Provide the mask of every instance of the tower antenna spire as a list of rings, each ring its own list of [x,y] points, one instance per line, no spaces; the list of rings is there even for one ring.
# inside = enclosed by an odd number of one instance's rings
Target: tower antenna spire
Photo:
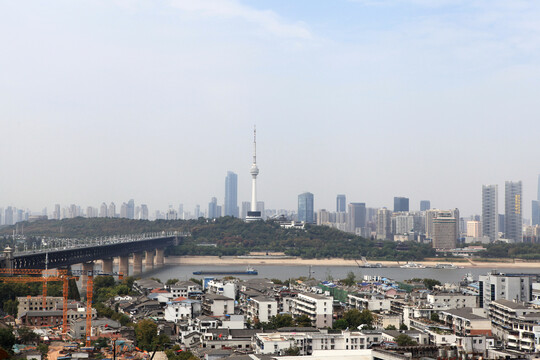
[[[254,150],[253,159],[253,163],[256,164],[256,125],[254,125]]]

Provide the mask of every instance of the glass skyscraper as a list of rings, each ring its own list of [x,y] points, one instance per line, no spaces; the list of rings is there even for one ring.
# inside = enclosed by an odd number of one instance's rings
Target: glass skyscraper
[[[401,197],[394,197],[394,212],[408,212],[409,210],[409,198]]]
[[[237,176],[234,172],[228,171],[225,181],[225,192],[224,215],[226,216],[239,217],[239,211],[237,198],[238,184],[238,180]]]
[[[310,223],[314,223],[314,194],[307,192],[298,195],[298,221],[303,222]]]
[[[338,194],[336,200],[336,212],[346,212],[346,196],[342,194]]]
[[[429,200],[421,200],[420,203],[420,211],[425,211],[431,209],[431,205]]]
[[[507,181],[505,183],[505,238],[513,240],[515,242],[522,242],[523,238],[522,223],[522,206],[521,202],[522,194],[522,181],[515,182]]]

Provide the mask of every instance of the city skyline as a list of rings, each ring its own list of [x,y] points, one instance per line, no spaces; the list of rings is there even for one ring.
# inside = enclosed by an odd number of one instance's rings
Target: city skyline
[[[493,209],[498,209],[498,213],[497,220],[490,220],[492,224],[496,224],[496,228],[501,225],[503,226],[498,218],[506,213],[506,207],[500,208],[498,204],[505,204],[506,200],[506,194],[499,194],[497,190],[497,184],[493,185],[484,185],[482,187],[481,199],[478,212],[466,214],[463,217],[467,217],[484,214],[486,210],[485,206],[486,204],[485,197],[488,196],[493,204],[488,205],[488,212],[493,216]],[[232,215],[236,217],[242,217],[238,203],[246,203],[251,205],[251,201],[246,201],[238,198],[238,174],[231,171],[227,171],[225,182],[225,193],[220,203],[217,196],[211,196],[211,203],[215,204],[217,210],[223,211],[220,216],[225,216],[226,200],[227,189],[230,189],[232,198],[231,206],[237,210]],[[56,207],[62,205],[66,209],[74,206],[78,206],[82,209],[91,209],[96,211],[96,215],[103,213],[103,205],[107,205],[107,200],[101,204],[84,204],[72,203],[62,204],[54,203],[41,209],[35,209],[27,207],[20,207],[15,204],[0,204],[0,209],[4,210],[9,207],[16,208],[20,210],[27,211],[34,215],[42,214],[45,209],[51,218],[55,218]],[[120,217],[135,218],[134,214],[135,208],[133,204],[134,198],[127,201],[110,201],[110,205],[108,205],[108,211],[116,212]],[[523,190],[522,181],[519,181],[520,185],[520,218],[531,221],[534,226],[535,222],[535,212],[534,208],[537,200],[532,200],[531,202],[523,204]],[[163,209],[175,208],[177,206],[191,208],[200,208],[201,204],[205,204],[204,199],[200,202],[187,205],[183,202],[177,203],[170,203],[163,207],[154,207],[150,205],[156,211],[168,211]],[[394,209],[403,205],[405,210],[400,209],[397,211],[409,211],[409,202],[410,198],[394,196],[393,199]],[[410,211],[422,211],[423,206],[429,204],[431,209],[441,209],[442,207],[431,207],[431,200],[419,200],[419,207],[411,206]],[[348,202],[345,200],[347,195],[343,194],[337,194],[334,201],[337,205],[355,203],[354,201]],[[268,209],[277,210],[285,210],[295,213],[296,207],[289,208],[281,206],[274,207],[264,206]],[[393,207],[388,205],[376,206],[366,204],[366,208],[379,209]],[[325,210],[333,211],[330,205],[329,207],[315,207],[313,211]],[[494,193],[485,196],[486,188],[494,188]],[[212,211],[206,211],[204,206],[200,214],[211,215]],[[486,225],[484,220],[482,227],[487,226],[493,229],[493,225]],[[147,203],[142,203],[147,210],[149,206]],[[540,186],[540,173],[538,176],[538,183]],[[523,216],[528,210],[529,216]],[[184,210],[179,210],[177,214],[181,214]],[[256,203],[267,203],[263,200]],[[189,210],[185,214],[192,214]],[[538,194],[540,198],[540,188]],[[505,180],[505,184],[509,182]],[[232,205],[236,202],[236,206]]]
[[[324,1],[266,3],[224,0],[220,2],[179,2],[96,2],[3,2],[0,6],[0,29],[2,34],[17,34],[3,42],[6,55],[0,59],[0,68],[5,69],[0,87],[1,130],[6,135],[0,146],[4,174],[0,179],[0,204],[35,209],[61,204],[90,204],[134,198],[154,208],[166,208],[170,204],[206,204],[211,195],[222,199],[223,185],[219,180],[228,169],[238,174],[238,200],[249,200],[251,144],[246,141],[255,122],[260,130],[258,159],[264,166],[264,176],[258,179],[258,196],[270,208],[295,208],[296,195],[306,190],[315,194],[320,208],[334,209],[335,193],[346,194],[349,202],[363,202],[372,207],[390,207],[393,196],[409,197],[413,210],[422,199],[429,199],[438,208],[460,208],[464,214],[480,213],[478,189],[482,184],[502,184],[509,179],[523,180],[524,217],[530,218],[539,167],[535,150],[540,123],[536,121],[540,51],[536,21],[540,13],[540,3],[489,2],[489,4],[417,1],[334,1],[330,10]]]

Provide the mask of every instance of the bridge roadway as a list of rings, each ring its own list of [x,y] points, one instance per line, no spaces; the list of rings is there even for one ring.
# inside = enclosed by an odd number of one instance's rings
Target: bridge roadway
[[[14,252],[10,249],[5,250],[0,262],[2,268],[25,269],[65,268],[77,264],[82,264],[83,270],[92,270],[94,261],[98,260],[102,261],[102,272],[112,272],[114,258],[118,258],[119,266],[119,271],[127,275],[138,275],[142,273],[144,259],[145,270],[163,266],[164,262],[164,248],[171,245],[178,244],[180,239],[190,235],[189,233],[169,232],[98,238],[83,240],[62,239],[63,246],[38,250]],[[129,273],[129,256],[133,256],[133,272]]]

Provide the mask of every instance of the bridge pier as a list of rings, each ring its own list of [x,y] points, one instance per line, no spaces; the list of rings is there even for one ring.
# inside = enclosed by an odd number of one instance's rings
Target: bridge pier
[[[154,256],[155,250],[151,250],[149,251],[145,251],[145,271],[152,270],[154,266]]]
[[[107,259],[102,259],[102,271],[105,273],[112,273],[113,271],[113,259],[111,258]]]
[[[163,248],[160,248],[156,249],[155,263],[155,267],[159,268],[164,266],[164,250]]]
[[[119,272],[123,273],[124,276],[128,276],[129,266],[129,256],[119,256]]]
[[[133,253],[133,275],[136,276],[141,274],[142,272],[142,253],[138,252],[140,253],[135,252],[137,253]]]
[[[92,262],[86,262],[82,264],[83,275],[81,277],[81,294],[87,294],[87,290],[88,276],[84,274],[86,273],[93,270],[94,263]]]

